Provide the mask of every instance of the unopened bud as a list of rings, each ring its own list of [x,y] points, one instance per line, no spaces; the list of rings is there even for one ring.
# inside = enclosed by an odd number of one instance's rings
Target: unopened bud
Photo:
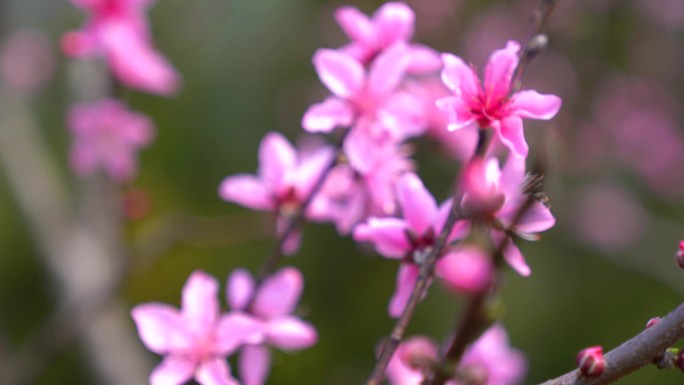
[[[647,329],[657,324],[661,320],[660,317],[653,317],[655,318],[651,318],[647,323],[646,327]]]
[[[602,350],[602,346],[593,346],[580,351],[577,356],[577,361],[578,367],[583,376],[590,377],[597,377],[603,374],[606,365]]]
[[[680,370],[684,372],[684,349],[680,349],[682,350],[679,350],[675,364]]]
[[[533,37],[529,42],[525,48],[525,55],[531,58],[536,56],[547,48],[549,40],[547,36],[543,34],[538,34]]]
[[[684,241],[680,241],[679,246],[679,248],[676,254],[676,260],[680,268],[684,269]]]

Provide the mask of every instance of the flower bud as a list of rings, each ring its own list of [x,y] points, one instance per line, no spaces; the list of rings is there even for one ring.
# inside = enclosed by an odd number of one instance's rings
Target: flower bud
[[[655,318],[651,318],[647,323],[646,327],[647,329],[657,324],[661,320],[660,317],[653,317]]]
[[[676,260],[680,268],[684,269],[684,241],[680,241],[679,246],[679,248],[676,254]]]
[[[678,351],[677,357],[675,363],[676,365],[680,370],[684,372],[684,349],[682,349]]]
[[[577,361],[578,367],[583,376],[590,377],[597,377],[603,374],[606,366],[602,350],[602,346],[593,346],[580,351],[577,356]]]

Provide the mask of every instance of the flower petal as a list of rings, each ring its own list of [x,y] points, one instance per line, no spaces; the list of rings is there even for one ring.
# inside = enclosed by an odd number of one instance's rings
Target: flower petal
[[[442,80],[447,87],[455,93],[455,95],[463,100],[468,100],[477,96],[480,92],[480,81],[476,74],[470,66],[466,65],[461,58],[451,54],[442,54],[443,68],[441,75]]]
[[[200,385],[240,385],[231,375],[229,366],[228,365],[224,358],[213,358],[215,359],[206,360],[201,363],[197,370],[195,378]]]
[[[212,276],[198,270],[192,273],[183,288],[182,295],[182,307],[181,311],[187,323],[193,331],[198,335],[204,335],[210,332],[213,328],[218,318],[220,308],[218,300],[219,284],[218,280]]]
[[[527,209],[520,220],[515,224],[515,229],[524,233],[531,234],[541,232],[547,230],[555,225],[555,219],[547,206],[539,202],[533,202],[531,206]]]
[[[319,132],[328,133],[332,131],[335,127],[346,127],[352,125],[354,113],[350,105],[346,101],[332,96],[327,98],[321,103],[312,105],[306,112],[302,120],[302,126],[308,132],[315,133]]]
[[[496,247],[500,247],[501,244],[505,239],[506,243],[503,249],[503,254],[504,258],[511,267],[521,275],[525,277],[531,275],[531,269],[527,264],[523,255],[513,241],[501,231],[493,230],[491,231],[492,239],[494,240]]]
[[[492,126],[496,131],[501,142],[515,155],[519,157],[526,158],[529,152],[529,148],[525,140],[522,119],[516,116],[512,116],[502,120],[500,122],[492,122]]]
[[[371,217],[367,223],[360,224],[355,227],[353,232],[353,236],[356,241],[368,241],[373,243],[378,253],[388,258],[403,258],[411,248],[406,235],[406,222],[398,218],[377,218]]]
[[[258,178],[253,175],[245,174],[238,174],[224,179],[219,186],[219,196],[224,200],[236,203],[255,210],[273,210],[275,207],[275,203],[270,192]]]
[[[408,224],[409,230],[420,236],[424,235],[435,223],[437,219],[438,211],[437,205],[433,196],[425,187],[419,177],[413,173],[406,173],[401,177],[397,183],[397,198],[402,208],[403,216]]]
[[[255,283],[251,274],[245,269],[237,269],[233,271],[228,279],[226,290],[226,296],[231,309],[236,310],[244,310],[249,303],[253,294]]]
[[[165,358],[152,372],[149,379],[151,385],[180,385],[185,383],[193,377],[197,364],[195,361],[190,360],[183,358],[171,356]]]
[[[270,345],[287,350],[297,350],[307,348],[313,345],[317,342],[318,338],[317,332],[310,324],[292,316],[278,318],[270,321],[267,326],[267,340]]]
[[[475,117],[468,106],[460,97],[448,97],[436,100],[436,106],[447,114],[448,120],[448,131],[454,131],[469,126],[475,121]]]
[[[238,361],[240,375],[243,385],[263,385],[266,381],[266,379],[270,370],[271,360],[270,350],[268,347],[261,345],[247,345],[242,348]]]
[[[398,318],[404,310],[409,300],[419,274],[419,270],[417,266],[410,264],[401,264],[397,273],[396,288],[389,305],[389,315],[394,318]]]
[[[270,132],[261,141],[258,154],[259,160],[259,176],[271,189],[271,191],[278,192],[285,187],[287,173],[295,168],[297,163],[297,152],[295,149],[284,136],[276,132]]]
[[[490,285],[493,275],[492,266],[489,257],[477,248],[470,247],[456,250],[445,255],[439,259],[436,265],[436,275],[441,278],[448,288],[459,292],[470,293],[482,292]]]
[[[363,66],[352,57],[340,52],[329,49],[320,49],[314,54],[313,62],[320,79],[332,93],[341,98],[346,99],[358,93],[361,89],[364,82],[365,72]]]
[[[309,196],[327,168],[331,166],[335,152],[331,146],[324,146],[310,153],[302,158],[294,176],[294,181],[298,196],[304,199]]]
[[[131,315],[136,325],[139,336],[143,343],[149,350],[158,354],[165,354],[184,350],[192,346],[192,336],[186,325],[185,321],[178,310],[166,304],[150,303],[135,306],[131,311]]]
[[[357,43],[367,47],[375,45],[376,37],[375,27],[367,16],[354,7],[346,6],[336,10],[334,16],[341,28],[350,39]]]
[[[261,286],[256,298],[254,305],[254,312],[259,315],[268,318],[285,315],[292,312],[300,298],[304,283],[303,277],[300,271],[295,268],[290,267],[286,267],[266,279]]]
[[[376,27],[378,42],[382,48],[387,47],[397,42],[407,42],[412,37],[414,25],[415,16],[411,8],[403,2],[389,2],[380,7],[373,15],[373,21]]]
[[[561,107],[562,101],[557,95],[544,95],[532,90],[526,90],[515,93],[512,97],[512,106],[515,115],[525,118],[539,119],[546,120],[553,118],[557,114]]]
[[[411,61],[410,55],[406,45],[402,43],[397,43],[381,53],[372,63],[369,72],[367,91],[372,95],[376,97],[382,97],[391,94],[399,85],[404,78],[407,69]]]
[[[485,71],[484,82],[485,93],[488,100],[498,100],[507,97],[510,90],[513,74],[519,62],[518,53],[520,46],[516,41],[508,41],[506,47],[495,51],[490,57]]]
[[[216,327],[215,338],[216,338],[215,347],[217,354],[226,355],[230,354],[240,346],[249,343],[259,343],[263,342],[263,322],[260,320],[245,313],[239,312],[232,312],[224,315],[220,318]]]
[[[461,220],[456,222],[447,238],[449,243],[465,238],[470,231],[470,225],[468,220]],[[438,235],[443,228],[451,211],[453,203],[453,197],[443,203],[439,208],[438,217],[433,227]]]
[[[438,52],[426,46],[417,44],[409,45],[409,54],[411,61],[407,71],[412,74],[424,74],[436,72],[441,70],[443,65],[441,58]]]
[[[384,126],[389,130],[391,135],[395,140],[400,141],[406,138],[422,135],[426,130],[426,113],[420,101],[413,95],[406,92],[396,92],[387,100],[381,110],[379,111],[378,116]]]

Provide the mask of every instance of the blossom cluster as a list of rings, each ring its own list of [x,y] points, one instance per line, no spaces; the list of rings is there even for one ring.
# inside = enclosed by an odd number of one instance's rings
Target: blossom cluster
[[[84,10],[88,15],[88,19],[82,28],[65,34],[62,39],[62,49],[66,55],[76,58],[88,58],[92,57],[104,59],[107,68],[112,74],[115,82],[125,86],[160,95],[171,95],[179,88],[179,76],[170,64],[153,48],[149,25],[146,16],[146,9],[153,0],[70,0],[75,6]],[[121,101],[113,99],[112,96],[76,105],[71,109],[67,123],[73,136],[73,143],[70,157],[72,169],[79,175],[89,175],[99,170],[105,171],[111,180],[117,182],[127,182],[133,179],[137,172],[136,156],[138,151],[152,143],[154,129],[152,121],[144,115],[132,111]]]
[[[224,200],[271,213],[285,255],[295,254],[300,244],[299,219],[334,224],[341,235],[350,235],[357,243],[371,243],[381,256],[399,262],[396,289],[387,308],[391,317],[399,317],[405,310],[422,268],[441,237],[445,238],[433,272],[447,290],[470,297],[491,291],[495,285],[499,254],[519,275],[528,276],[532,271],[513,239],[533,240],[556,223],[538,186],[539,178],[528,174],[525,161],[530,151],[523,131],[523,119],[552,119],[560,109],[559,97],[517,88],[522,46],[512,40],[490,56],[482,82],[473,68],[461,58],[412,42],[415,14],[404,2],[385,3],[370,18],[354,7],[340,7],[334,15],[350,42],[342,47],[318,49],[313,56],[313,66],[330,95],[307,109],[302,118],[302,128],[309,134],[338,134],[339,143],[297,149],[281,133],[267,133],[258,150],[259,168],[256,175],[240,174],[227,177],[219,185],[219,196]],[[159,304],[140,305],[132,312],[143,342],[152,350],[167,357],[151,377],[152,384],[179,384],[193,377],[202,384],[232,383],[225,358],[240,348],[240,372],[244,384],[263,384],[269,365],[268,345],[292,350],[311,346],[317,338],[313,327],[291,315],[304,281],[300,273],[290,267],[255,283],[245,270],[237,270],[230,276],[227,296],[232,312],[220,316],[216,299],[217,283],[202,273],[194,273],[186,284],[181,312]],[[456,372],[473,377],[463,383],[509,385],[518,384],[525,370],[524,358],[510,347],[503,326],[497,324],[471,346]],[[411,140],[426,135],[439,141],[452,158],[462,162],[462,173],[451,197],[440,204],[416,172],[411,155]],[[416,362],[437,361],[439,348],[427,337],[412,337],[399,346],[387,374],[393,385],[421,384],[427,371]],[[107,30],[108,18],[125,19],[136,12],[124,13],[105,7],[95,12],[87,31]],[[107,61],[117,62],[116,46],[107,46],[108,39],[98,40]],[[135,85],[125,69],[113,72]],[[112,0],[86,2],[89,6],[111,4]],[[102,35],[93,31],[93,39]]]

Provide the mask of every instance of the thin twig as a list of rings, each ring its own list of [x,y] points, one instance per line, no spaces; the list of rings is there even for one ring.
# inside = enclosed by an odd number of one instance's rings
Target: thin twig
[[[600,385],[609,384],[628,374],[653,362],[655,358],[684,337],[684,302],[656,324],[646,329],[636,336],[622,344],[605,355],[606,370],[601,376],[591,378],[582,376],[577,369],[551,380],[538,385]]]

